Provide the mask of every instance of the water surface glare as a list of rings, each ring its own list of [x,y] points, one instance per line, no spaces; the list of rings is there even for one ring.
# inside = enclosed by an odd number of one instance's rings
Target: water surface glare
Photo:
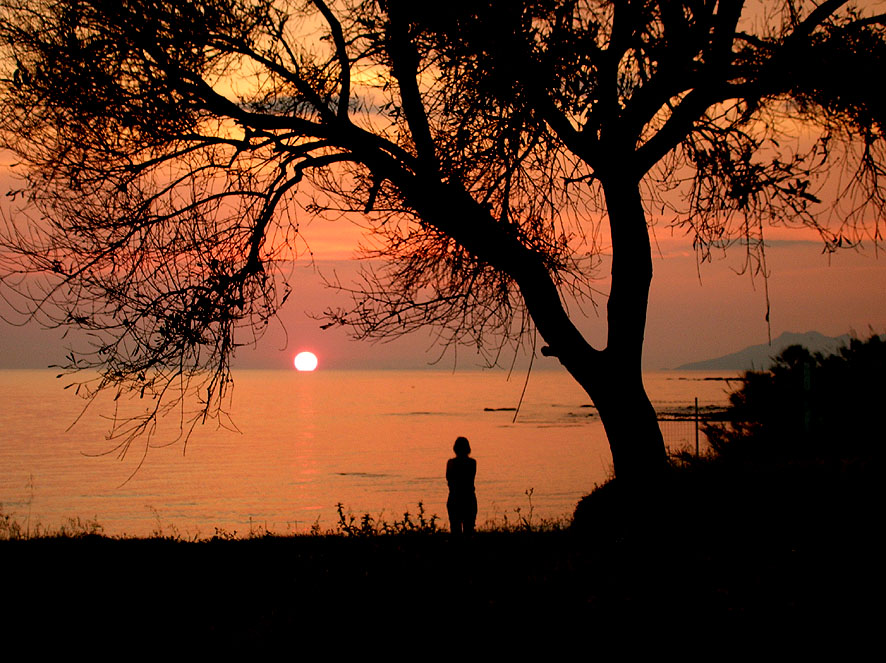
[[[213,535],[216,527],[242,536],[259,527],[279,533],[307,531],[316,521],[324,529],[334,527],[338,502],[357,515],[365,513],[391,520],[416,511],[418,501],[445,523],[446,484],[443,475],[455,437],[468,436],[477,462],[478,523],[528,515],[530,488],[535,519],[569,516],[577,499],[608,477],[612,461],[601,425],[587,397],[564,371],[537,371],[532,376],[516,423],[512,422],[525,376],[510,379],[501,371],[314,371],[236,371],[231,416],[240,432],[209,425],[194,430],[185,449],[180,442],[161,446],[174,438],[175,420],[165,420],[137,471],[144,447],[136,443],[122,460],[109,451],[107,408],[91,409],[69,430],[84,405],[51,371],[0,370],[0,501],[3,512],[30,526],[59,527],[67,518],[96,519],[109,535],[147,535],[159,530],[189,537]],[[671,371],[647,374],[648,390],[658,410],[689,406],[697,396],[702,406],[726,402],[727,383],[701,379],[714,374]],[[694,445],[692,425],[664,432],[670,446]]]

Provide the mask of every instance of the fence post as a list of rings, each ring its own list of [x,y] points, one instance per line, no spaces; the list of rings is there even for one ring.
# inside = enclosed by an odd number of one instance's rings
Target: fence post
[[[699,398],[695,397],[695,455],[697,459],[699,456],[699,420],[698,399]]]

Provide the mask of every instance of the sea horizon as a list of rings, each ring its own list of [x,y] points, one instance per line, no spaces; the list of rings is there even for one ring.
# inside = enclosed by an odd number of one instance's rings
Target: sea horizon
[[[56,528],[71,519],[96,522],[111,536],[145,536],[173,531],[187,538],[211,536],[216,529],[242,536],[260,529],[282,534],[332,529],[337,521],[336,505],[357,516],[365,514],[390,521],[422,508],[446,525],[444,468],[456,436],[469,437],[477,460],[478,525],[522,518],[568,520],[578,499],[611,477],[611,458],[603,429],[589,398],[565,371],[533,370],[526,385],[526,372],[485,370],[438,370],[324,369],[312,373],[267,369],[235,369],[230,421],[195,428],[186,443],[176,438],[177,422],[167,416],[151,440],[137,439],[123,457],[108,437],[108,411],[98,403],[82,412],[84,404],[48,369],[0,369],[0,417],[5,433],[0,456],[0,502],[4,513],[35,527]],[[735,372],[689,371],[647,371],[649,394],[659,412],[690,411],[696,397],[702,407],[724,405],[729,393],[723,377],[736,377]],[[669,448],[691,448],[695,431],[691,420],[662,425]]]

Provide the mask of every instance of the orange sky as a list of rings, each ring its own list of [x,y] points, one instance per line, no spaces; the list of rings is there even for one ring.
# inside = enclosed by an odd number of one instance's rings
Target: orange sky
[[[723,354],[767,341],[766,308],[763,279],[735,273],[743,266],[740,249],[715,256],[711,263],[697,264],[688,238],[672,238],[659,230],[648,319],[645,364],[650,369],[663,368]],[[804,332],[812,329],[834,337],[854,330],[864,336],[870,329],[886,333],[886,262],[871,249],[846,251],[830,256],[822,254],[821,244],[805,231],[774,232],[767,253],[771,310],[770,315],[773,339],[784,331]],[[340,330],[320,331],[318,322],[304,315],[304,311],[320,311],[338,296],[319,287],[312,269],[305,267],[302,274],[296,273],[298,285],[281,316],[289,334],[288,350],[281,351],[283,332],[272,329],[265,343],[249,359],[273,365],[285,365],[293,353],[302,347],[315,349],[327,366],[346,367],[353,366],[422,365],[436,358],[438,351],[426,352],[430,337],[421,335],[384,344],[348,341]],[[333,270],[346,277],[357,265],[346,259],[355,246],[353,229],[339,230],[333,224],[316,221],[304,231],[316,257],[343,258],[339,260],[318,260],[316,269],[327,273]],[[585,316],[575,316],[591,341],[605,339],[605,323],[588,305]],[[458,354],[458,366],[473,367],[480,361],[466,348]],[[556,366],[556,360],[539,358],[535,366]],[[348,237],[348,243],[337,244],[339,235]],[[451,353],[442,364],[452,366]],[[605,300],[598,309],[605,312]]]
[[[698,266],[687,237],[672,238],[666,230],[658,229],[654,279],[649,309],[645,363],[647,368],[662,368],[719,355],[768,340],[763,280],[734,274],[743,264],[740,248],[716,257],[712,263]],[[786,331],[802,332],[814,329],[830,336],[854,331],[864,336],[871,330],[886,333],[886,264],[869,245],[860,251],[845,251],[832,256],[822,255],[820,243],[804,231],[769,231],[768,259],[772,338]],[[317,274],[306,264],[306,268],[296,267],[297,282],[294,293],[261,344],[256,349],[240,351],[240,365],[291,367],[291,358],[299,349],[312,349],[319,355],[322,367],[352,367],[423,366],[439,356],[439,349],[431,348],[430,332],[384,344],[349,341],[341,330],[320,331],[318,322],[305,314],[319,311],[336,302],[336,294],[322,289]],[[345,222],[302,218],[301,230],[321,272],[338,271],[345,276],[356,268],[350,260],[361,234],[356,227]],[[41,366],[60,360],[64,353],[59,333],[12,327],[0,322],[0,366]],[[605,338],[605,321],[596,318],[592,307],[585,307],[588,315],[578,323],[592,342]],[[478,360],[466,349],[458,354],[459,366],[474,367]],[[555,360],[539,358],[536,367],[557,365]],[[0,171],[0,190],[8,189],[8,179]],[[861,3],[869,8],[885,5],[879,1]],[[442,364],[452,366],[451,353]],[[600,302],[599,312],[605,312],[605,302]]]
[[[767,341],[766,308],[762,279],[736,273],[743,263],[740,249],[698,266],[687,237],[671,237],[669,231],[656,228],[655,274],[650,301],[644,364],[649,369],[670,367],[723,354]],[[771,244],[767,251],[771,308],[771,330],[773,338],[785,331],[802,332],[813,330],[834,336],[853,331],[865,336],[871,329],[886,333],[886,260],[869,247],[823,256],[820,243],[807,231],[772,230],[767,233]],[[317,270],[328,275],[335,269],[346,281],[359,265],[352,258],[361,230],[346,222],[315,219],[302,224],[302,233],[317,262],[313,268],[307,260],[299,261],[293,271],[294,293],[258,347],[239,351],[238,365],[289,368],[296,350],[311,349],[319,355],[322,367],[346,368],[425,367],[440,356],[440,348],[433,347],[431,331],[379,344],[353,341],[340,329],[320,331],[320,322],[308,316],[336,303],[341,295],[322,288]],[[0,366],[44,366],[62,360],[65,345],[58,332],[12,327],[0,322]],[[605,339],[605,324],[589,305],[576,319],[593,343]],[[482,362],[470,349],[460,349],[456,359],[458,367],[475,368]],[[535,368],[557,367],[556,360],[538,357]],[[451,368],[455,358],[450,351],[440,365]],[[600,302],[599,312],[605,312],[605,301]],[[516,364],[526,366],[525,355]]]

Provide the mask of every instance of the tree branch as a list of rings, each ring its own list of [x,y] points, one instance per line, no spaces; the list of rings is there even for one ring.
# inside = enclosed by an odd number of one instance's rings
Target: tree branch
[[[341,24],[324,0],[312,0],[324,17],[329,25],[335,47],[340,69],[339,75],[340,85],[340,94],[338,108],[338,118],[347,119],[349,112],[350,90],[350,62],[347,51]]]
[[[428,119],[417,82],[420,58],[413,41],[409,39],[407,18],[399,0],[391,0],[388,4],[388,26],[387,30],[388,50],[391,61],[392,72],[398,83],[404,114],[412,136],[419,162],[430,171],[435,172],[439,169],[439,165]]]

